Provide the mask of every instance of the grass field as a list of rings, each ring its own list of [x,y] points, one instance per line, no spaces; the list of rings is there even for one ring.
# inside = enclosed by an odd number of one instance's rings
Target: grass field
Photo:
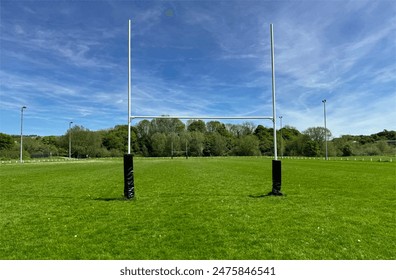
[[[6,164],[0,166],[1,196],[0,233],[0,259],[205,259],[299,259],[303,260],[324,259],[396,259],[395,203],[396,193],[396,166],[394,162],[299,160],[286,159],[282,161],[282,191],[287,195],[282,197],[264,197],[271,189],[271,160],[266,158],[191,158],[187,160],[181,159],[135,159],[136,198],[131,201],[123,201],[123,174],[122,159],[50,163]]]

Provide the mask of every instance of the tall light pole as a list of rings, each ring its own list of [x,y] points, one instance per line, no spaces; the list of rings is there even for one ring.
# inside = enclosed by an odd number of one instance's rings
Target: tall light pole
[[[326,99],[322,100],[324,107],[324,119],[325,135],[325,159],[328,160],[328,152],[327,135],[327,129],[326,112]]]
[[[20,149],[20,163],[24,162],[23,161],[23,113],[24,109],[28,108],[26,106],[22,106],[24,107],[21,107],[21,132]]]
[[[282,128],[282,120],[283,116],[279,116],[280,122],[280,142],[281,140],[280,145],[280,152],[282,158],[283,156],[283,143]]]
[[[73,123],[71,120],[69,123],[69,159],[71,159],[71,124],[73,124]]]

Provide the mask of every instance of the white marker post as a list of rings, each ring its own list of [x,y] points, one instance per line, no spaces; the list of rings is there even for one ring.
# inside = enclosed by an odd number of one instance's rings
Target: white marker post
[[[22,106],[24,107],[21,107],[21,121],[20,138],[20,163],[23,163],[23,113],[24,109],[28,108],[26,106]]]

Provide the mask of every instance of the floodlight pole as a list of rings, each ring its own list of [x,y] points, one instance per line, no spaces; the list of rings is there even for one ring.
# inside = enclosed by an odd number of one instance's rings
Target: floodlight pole
[[[71,159],[71,124],[73,124],[73,123],[71,120],[69,123],[69,159]]]
[[[274,159],[272,162],[272,190],[269,195],[281,196],[283,194],[280,192],[281,188],[281,162],[278,158],[277,153],[277,141],[276,120],[277,122],[276,113],[276,106],[275,83],[275,72],[274,49],[274,43],[273,24],[270,24],[271,49],[271,57],[272,79],[272,105],[273,113],[272,117],[273,125],[274,150]]]
[[[324,107],[324,118],[325,134],[325,160],[328,160],[328,151],[327,134],[327,122],[326,117],[327,119],[326,114],[326,102],[327,102],[325,98],[324,100],[322,100]]]
[[[283,116],[279,116],[280,122],[280,153],[282,159],[283,156],[283,142],[282,127],[282,120]]]
[[[23,163],[23,113],[24,109],[28,108],[26,106],[22,106],[24,107],[21,107],[21,132],[20,139],[21,137],[20,142],[20,163]]]

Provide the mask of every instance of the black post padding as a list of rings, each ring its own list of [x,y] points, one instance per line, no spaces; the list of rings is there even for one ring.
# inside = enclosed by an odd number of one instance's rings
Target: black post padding
[[[134,178],[133,159],[133,155],[131,154],[124,154],[124,196],[126,199],[130,199],[134,198],[135,194],[134,189]]]
[[[269,194],[279,196],[284,195],[280,192],[281,190],[281,161],[279,160],[273,160],[272,163],[272,183],[273,181],[272,192]]]

